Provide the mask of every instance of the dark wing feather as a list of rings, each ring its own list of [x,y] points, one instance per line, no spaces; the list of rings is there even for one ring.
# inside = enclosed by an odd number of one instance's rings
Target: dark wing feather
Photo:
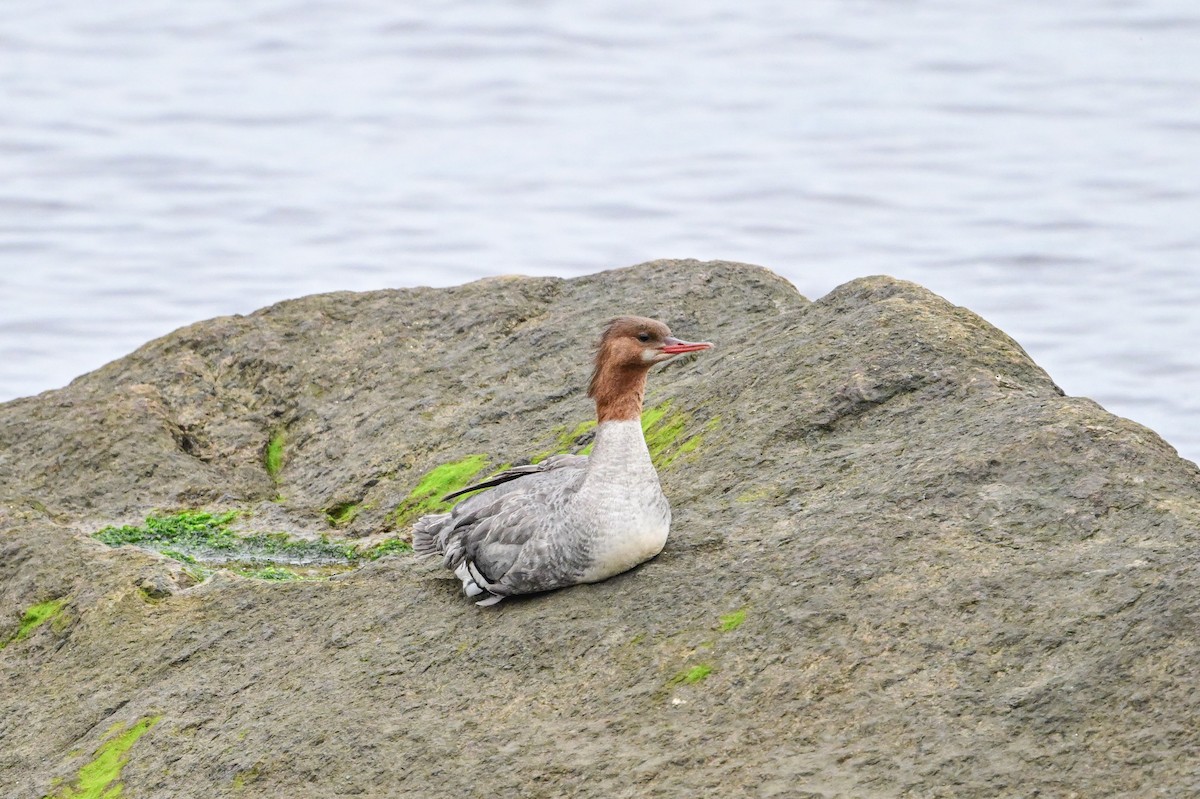
[[[472,492],[496,486],[529,475],[542,473],[561,468],[581,468],[586,464],[587,456],[563,454],[551,456],[535,464],[522,465],[510,468],[496,474],[485,480],[446,495],[441,500],[447,501]]]

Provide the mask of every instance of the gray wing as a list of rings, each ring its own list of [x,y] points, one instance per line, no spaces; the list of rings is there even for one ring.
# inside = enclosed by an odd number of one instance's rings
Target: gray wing
[[[504,579],[520,557],[524,564],[542,561],[544,553],[530,550],[548,549],[550,531],[583,481],[587,456],[559,455],[528,466],[515,467],[452,495],[490,488],[460,502],[448,513],[423,517],[414,526],[414,550],[420,554],[443,554],[445,567],[455,571],[464,565],[484,579],[481,584],[489,589],[517,588]],[[556,580],[554,565],[547,557],[548,572],[541,576],[550,581]],[[527,584],[533,576],[521,571],[519,582]],[[524,587],[520,592],[539,588]]]

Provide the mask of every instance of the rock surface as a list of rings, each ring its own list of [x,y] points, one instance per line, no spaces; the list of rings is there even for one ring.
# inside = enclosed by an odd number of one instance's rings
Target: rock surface
[[[663,261],[571,280],[499,278],[454,288],[315,295],[181,329],[60,389],[0,406],[0,642],[14,636],[28,607],[65,597],[62,614],[0,650],[0,783],[7,798],[68,795],[99,750],[139,722],[120,775],[126,797],[932,797],[1189,797],[1200,794],[1200,692],[1196,691],[1200,517],[1200,472],[1149,430],[1061,392],[1013,341],[978,317],[915,285],[879,276],[853,281],[812,303],[765,269],[721,262]],[[431,469],[482,452],[493,468],[587,440],[570,434],[593,413],[583,393],[592,343],[604,321],[622,312],[663,318],[680,337],[713,340],[718,349],[652,373],[648,403],[674,420],[659,471],[676,515],[671,539],[660,557],[616,579],[477,610],[438,564],[396,554],[324,581],[263,582],[222,572],[193,586],[173,560],[132,547],[109,548],[89,537],[106,524],[137,522],[155,509],[241,509],[245,529],[370,539],[404,530],[399,508]],[[263,456],[272,438],[284,442],[280,470],[268,473]]]

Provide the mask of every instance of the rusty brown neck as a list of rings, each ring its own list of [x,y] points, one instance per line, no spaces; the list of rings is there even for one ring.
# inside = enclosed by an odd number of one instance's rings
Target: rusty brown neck
[[[600,363],[594,373],[588,395],[595,399],[598,424],[608,421],[633,420],[640,420],[642,411],[645,388],[649,369],[641,366],[612,366]]]

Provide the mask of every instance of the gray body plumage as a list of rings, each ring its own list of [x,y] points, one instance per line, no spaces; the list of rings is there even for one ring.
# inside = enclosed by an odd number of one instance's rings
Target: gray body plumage
[[[531,593],[606,579],[658,554],[667,539],[671,513],[650,458],[639,421],[623,420],[599,423],[591,456],[556,455],[538,464],[507,470],[480,485],[491,487],[459,502],[450,512],[425,516],[414,524],[413,545],[419,555],[442,554],[444,565],[458,575],[468,596],[483,596],[478,604],[494,604],[506,596]]]

